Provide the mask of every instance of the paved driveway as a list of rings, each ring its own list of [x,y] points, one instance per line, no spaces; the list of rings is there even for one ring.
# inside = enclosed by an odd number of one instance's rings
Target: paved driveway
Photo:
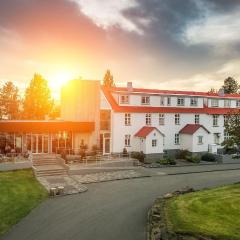
[[[2,239],[7,240],[101,240],[141,240],[145,239],[145,231],[147,211],[156,197],[163,194],[185,186],[190,186],[196,189],[215,186],[240,181],[240,169],[233,171],[225,171],[206,173],[199,173],[183,175],[166,176],[158,176],[146,178],[94,184],[88,185],[89,189],[88,192],[54,199],[50,199],[46,201],[33,211],[7,234]]]

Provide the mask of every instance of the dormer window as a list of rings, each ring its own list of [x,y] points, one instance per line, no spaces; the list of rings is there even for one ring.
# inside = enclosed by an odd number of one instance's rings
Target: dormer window
[[[236,100],[236,107],[240,107],[240,100]]]
[[[162,95],[160,98],[160,105],[163,106],[164,106],[164,101],[165,99]]]
[[[120,103],[123,104],[129,104],[129,95],[120,95]]]
[[[177,98],[177,105],[180,106],[184,106],[185,102],[185,99],[181,97]]]
[[[194,97],[195,98],[191,98],[190,101],[190,106],[197,106],[198,104],[198,98]]]
[[[224,107],[230,107],[231,103],[230,105],[230,100],[229,99],[225,99],[224,102]]]
[[[148,96],[142,96],[141,99],[141,104],[144,105],[149,105],[150,103],[150,97]]]
[[[219,105],[219,100],[217,99],[211,99],[211,106],[214,107],[218,107]]]

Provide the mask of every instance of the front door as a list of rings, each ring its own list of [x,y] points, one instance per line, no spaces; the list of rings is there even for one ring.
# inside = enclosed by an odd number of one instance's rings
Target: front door
[[[110,143],[110,138],[104,138],[104,142],[103,146],[104,144],[103,148],[104,150],[103,154],[110,154],[110,145],[111,141]]]
[[[49,147],[48,149],[49,141],[49,136],[45,134],[32,134],[30,139],[27,141],[31,142],[31,149],[32,153],[49,153]],[[28,144],[28,148],[30,151],[29,146],[29,142]],[[30,137],[29,134],[28,136]]]

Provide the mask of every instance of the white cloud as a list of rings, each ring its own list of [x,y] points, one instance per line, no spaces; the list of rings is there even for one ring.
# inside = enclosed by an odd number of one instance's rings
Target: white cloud
[[[225,14],[219,14],[214,12],[210,9],[202,8],[203,14],[203,18],[197,21],[190,23],[185,30],[183,36],[183,40],[187,45],[206,44],[213,45],[215,46],[221,44],[226,45],[232,43],[236,43],[240,41],[240,9],[237,9],[233,12]]]
[[[136,25],[132,20],[128,18],[124,15],[124,11],[133,8],[138,7],[138,4],[136,0],[79,0],[69,0],[76,2],[79,6],[81,12],[92,20],[97,26],[101,27],[105,30],[112,27],[118,27],[126,31],[130,32],[134,32],[138,34],[143,34],[143,30]],[[138,18],[138,22],[142,23],[144,25],[149,23],[149,20],[142,18]]]

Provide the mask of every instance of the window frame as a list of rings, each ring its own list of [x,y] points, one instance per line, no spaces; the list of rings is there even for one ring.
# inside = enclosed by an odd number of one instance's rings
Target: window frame
[[[157,139],[152,139],[152,147],[157,147]]]
[[[146,113],[145,116],[145,122],[146,126],[151,126],[152,122],[152,118],[151,113]]]
[[[198,140],[198,145],[203,145],[203,136],[197,136]],[[201,140],[200,141],[200,139],[201,139]]]
[[[196,97],[191,97],[190,100],[190,106],[198,106],[198,98]]]
[[[213,98],[211,100],[211,107],[219,107],[219,99]],[[216,103],[218,104],[215,104]]]
[[[171,106],[171,97],[169,95],[167,98],[167,105],[170,106]]]
[[[213,127],[218,127],[219,125],[218,126],[219,120],[219,115],[215,114],[211,116],[213,116]]]
[[[159,113],[159,125],[163,126],[164,124],[165,126],[165,114]]]
[[[178,113],[174,115],[175,126],[176,125],[180,125],[180,114]]]
[[[144,95],[146,96],[141,96],[141,104],[144,105],[150,105],[150,96]],[[148,101],[145,100],[148,99]],[[144,100],[144,101],[143,102],[143,100]]]
[[[120,97],[120,104],[129,104],[129,98],[130,98],[128,94],[121,94]],[[126,100],[122,101],[124,97],[125,98],[126,97],[127,98],[127,102]]]
[[[130,147],[131,145],[131,135],[129,134],[125,134],[124,143],[125,147]]]
[[[125,113],[124,118],[124,122],[125,126],[131,126],[131,114],[129,113]]]
[[[174,143],[176,145],[180,145],[180,134],[176,133],[178,134],[175,134]]]
[[[177,106],[185,106],[185,98],[183,97],[178,97],[177,100]],[[181,102],[182,100],[182,104]]]
[[[200,115],[199,114],[195,114],[194,119],[194,123],[196,124],[200,124]]]

